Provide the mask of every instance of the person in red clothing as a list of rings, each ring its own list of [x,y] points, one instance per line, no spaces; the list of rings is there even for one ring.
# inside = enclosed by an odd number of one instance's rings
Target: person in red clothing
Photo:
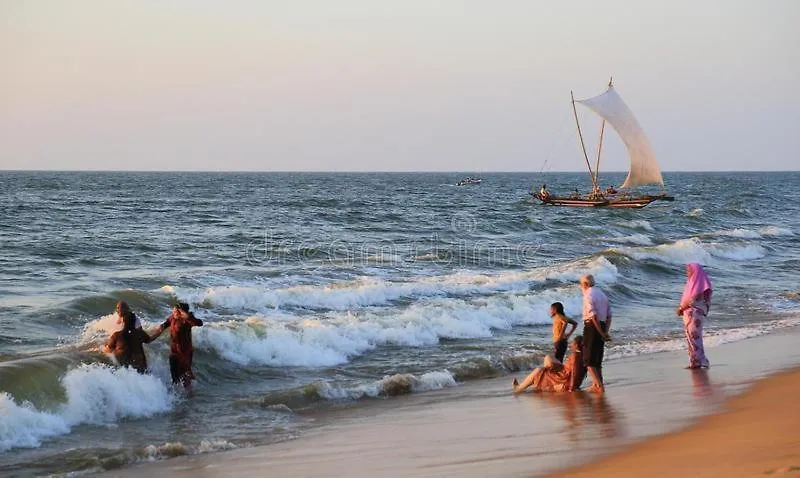
[[[192,369],[193,349],[191,327],[202,326],[203,322],[195,317],[189,309],[189,304],[180,302],[174,306],[172,314],[159,327],[156,336],[160,335],[164,330],[169,329],[171,340],[170,354],[169,358],[170,368],[173,384],[182,383],[187,390],[191,388],[191,380],[195,378]]]

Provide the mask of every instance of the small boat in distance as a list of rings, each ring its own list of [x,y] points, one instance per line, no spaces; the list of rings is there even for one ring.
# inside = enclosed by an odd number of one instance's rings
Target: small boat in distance
[[[481,184],[482,180],[483,179],[477,178],[467,177],[465,178],[460,180],[455,184],[458,186],[470,185],[474,185]]]
[[[659,166],[646,135],[631,111],[616,92],[610,79],[606,92],[597,96],[576,101],[586,106],[602,118],[596,162],[593,171],[586,149],[577,115],[576,102],[572,93],[572,107],[576,122],[578,134],[592,185],[591,193],[583,197],[577,190],[573,194],[565,196],[557,196],[549,193],[544,184],[538,192],[531,191],[532,195],[543,203],[558,206],[583,207],[641,208],[657,200],[673,201],[675,197],[669,196],[665,187]],[[630,158],[630,168],[627,176],[619,191],[612,186],[602,190],[599,181],[599,170],[603,137],[606,122],[610,123],[624,143]],[[637,194],[633,188],[653,184],[661,185],[662,192],[658,194]]]

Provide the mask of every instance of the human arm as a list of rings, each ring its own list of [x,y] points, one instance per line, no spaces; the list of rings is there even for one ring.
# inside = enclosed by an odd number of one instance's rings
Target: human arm
[[[116,347],[115,345],[118,334],[114,332],[106,341],[102,349],[102,353],[109,354],[113,353]]]
[[[572,391],[579,390],[583,377],[582,371],[583,361],[582,353],[580,349],[573,351],[573,352],[569,360],[570,379],[567,385],[567,391]]]
[[[193,313],[190,313],[188,318],[188,322],[193,326],[203,326],[203,321],[195,317]]]
[[[577,322],[575,320],[567,318],[567,325],[572,327],[571,328],[571,329],[562,336],[563,339],[568,339],[574,332],[577,326]]]
[[[680,303],[678,308],[676,312],[678,316],[682,315],[685,310],[690,308],[694,302],[702,299],[706,301],[710,307],[710,293],[707,297],[705,292],[692,297],[688,301],[684,301]]]

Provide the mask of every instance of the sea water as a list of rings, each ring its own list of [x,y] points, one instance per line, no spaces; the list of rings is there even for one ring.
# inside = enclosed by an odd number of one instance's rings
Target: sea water
[[[262,444],[299,436],[315,424],[314,415],[332,407],[359,407],[405,394],[421,393],[532,368],[550,351],[549,304],[561,300],[569,316],[580,317],[579,275],[592,273],[611,299],[614,315],[608,359],[684,348],[681,319],[674,312],[685,280],[684,263],[697,261],[706,266],[715,287],[711,312],[704,329],[712,363],[714,346],[800,323],[797,274],[800,263],[800,173],[667,173],[664,178],[676,202],[656,202],[641,210],[572,209],[539,205],[528,193],[545,182],[553,194],[585,188],[585,174],[496,173],[483,175],[482,185],[454,186],[464,174],[180,173],[0,172],[0,474],[21,475],[95,471],[137,462]],[[116,367],[98,349],[118,326],[113,310],[118,299],[127,301],[149,330],[164,320],[176,300],[186,301],[206,325],[194,330],[196,387],[190,396],[170,385],[167,336],[145,346],[151,371],[147,376]],[[619,184],[623,176],[609,174],[605,182]]]

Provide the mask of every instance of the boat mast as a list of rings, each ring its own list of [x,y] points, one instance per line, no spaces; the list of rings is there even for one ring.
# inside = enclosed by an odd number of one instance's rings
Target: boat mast
[[[571,98],[573,111],[577,126],[578,133],[584,156],[586,161],[587,167],[589,171],[590,179],[592,181],[593,189],[594,191],[597,187],[596,178],[592,170],[591,166],[583,139],[577,113],[573,92],[571,90]]]
[[[604,127],[606,122],[603,118],[601,125],[600,135],[598,145],[595,172],[595,185],[599,185],[599,167],[601,155],[601,151],[604,133]],[[613,85],[613,77],[611,77],[609,81],[608,88],[611,88]]]

